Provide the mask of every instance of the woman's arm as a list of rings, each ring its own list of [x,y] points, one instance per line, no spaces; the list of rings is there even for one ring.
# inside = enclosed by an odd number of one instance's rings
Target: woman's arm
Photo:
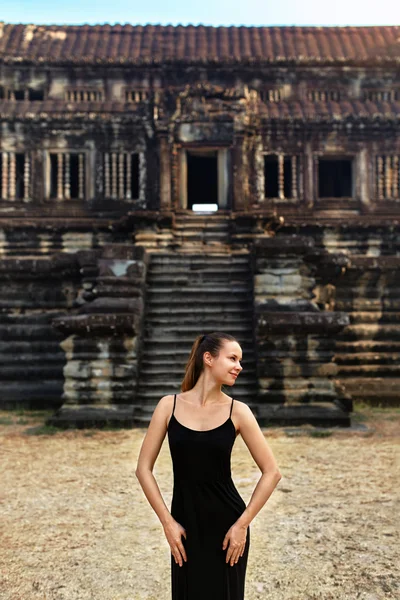
[[[268,500],[278,483],[282,477],[276,461],[271,449],[265,438],[255,417],[250,408],[247,404],[240,402],[236,414],[239,431],[262,474],[254,490],[249,503],[237,522],[241,526],[247,527]]]
[[[171,403],[169,396],[164,396],[159,402],[154,411],[141,447],[135,472],[146,497],[163,525],[172,519],[171,513],[165,503],[153,473],[153,469],[167,431],[167,417]]]
[[[135,472],[141,486],[147,499],[157,515],[164,528],[164,532],[176,562],[182,567],[183,560],[187,560],[186,552],[182,542],[182,534],[186,539],[186,531],[184,527],[174,519],[165,503],[155,478],[152,472],[166,434],[168,417],[172,410],[172,396],[165,396],[160,400],[153,413],[151,420],[141,447]]]

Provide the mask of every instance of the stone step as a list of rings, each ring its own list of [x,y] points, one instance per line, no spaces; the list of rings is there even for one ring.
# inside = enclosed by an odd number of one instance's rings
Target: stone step
[[[348,340],[352,339],[356,340],[360,339],[389,340],[400,340],[400,326],[396,325],[378,324],[367,324],[363,325],[349,325],[338,335],[338,339],[343,340]]]
[[[225,287],[226,291],[221,293],[228,293],[233,286],[243,286],[242,292],[251,292],[253,285],[246,277],[231,275],[228,273],[217,275],[210,275],[203,273],[182,275],[176,275],[172,273],[166,273],[158,277],[148,276],[146,282],[146,289],[151,291],[153,287],[158,288],[163,286],[174,289],[182,289],[183,294],[188,289],[213,286]]]
[[[335,299],[335,310],[340,311],[353,312],[358,310],[363,311],[379,312],[384,311],[400,311],[400,299],[390,299],[386,298],[372,299],[362,297],[358,297],[353,295],[346,299],[340,297]]]
[[[304,377],[298,376],[286,377],[285,373],[281,373],[281,377],[279,378],[275,376],[269,377],[260,376],[260,384],[263,390],[273,391],[275,390],[282,391],[287,391],[294,390],[302,392],[308,391],[319,390],[332,391],[334,388],[334,381],[326,377],[309,376],[305,375]]]
[[[232,267],[229,265],[218,267],[197,269],[189,268],[185,266],[169,265],[164,265],[159,267],[153,267],[148,270],[147,276],[153,279],[157,277],[189,277],[204,276],[216,278],[220,277],[228,280],[233,277],[237,278],[238,277],[246,281],[252,281],[252,277],[250,269],[246,264],[240,267]]]
[[[400,377],[396,378],[382,377],[356,377],[352,375],[348,377],[342,376],[338,379],[343,386],[346,392],[350,394],[353,399],[364,401],[372,405],[391,406],[399,406]]]
[[[178,317],[191,316],[197,321],[199,317],[213,317],[217,323],[222,316],[231,316],[236,315],[246,319],[251,319],[253,315],[253,309],[249,308],[247,304],[243,307],[233,306],[226,307],[223,305],[210,307],[206,305],[202,306],[198,306],[194,305],[190,306],[167,306],[163,305],[157,306],[152,305],[146,312],[146,318],[169,316],[172,315],[176,318]]]
[[[249,255],[241,253],[239,254],[211,254],[206,256],[201,254],[179,253],[169,253],[164,252],[160,253],[151,253],[150,269],[162,265],[166,265],[187,266],[201,270],[213,267],[213,268],[225,266],[238,267],[238,268],[247,266],[250,260]]]
[[[147,287],[146,293],[151,296],[164,295],[176,295],[177,289],[181,292],[179,297],[189,297],[194,295],[197,300],[208,300],[210,295],[218,298],[220,303],[225,302],[224,295],[229,296],[235,293],[235,297],[239,296],[241,300],[248,299],[248,301],[252,301],[253,297],[252,291],[247,286],[241,285],[217,285],[211,286],[207,285],[199,286],[191,285],[181,289],[181,284],[178,283],[175,287],[170,281],[166,287],[157,287],[153,284]]]
[[[209,330],[221,330],[221,328],[230,329],[240,327],[239,331],[244,331],[250,329],[252,326],[252,318],[245,318],[241,315],[220,315],[217,320],[214,315],[205,316],[197,315],[196,318],[196,325],[197,329],[200,326]],[[153,315],[152,317],[147,316],[144,328],[149,327],[153,330],[153,329],[158,327],[161,332],[161,328],[167,332],[171,322],[177,321],[176,317],[166,315],[162,316]],[[185,328],[193,325],[193,315],[186,314],[179,317],[179,321],[178,330],[181,331]]]
[[[260,390],[258,397],[259,401],[262,401],[266,403],[283,402],[327,402],[334,402],[337,398],[337,393],[326,390],[304,389],[293,390],[287,389],[283,389],[281,390]]]
[[[335,352],[337,356],[340,356],[342,352],[372,352],[376,353],[383,352],[400,352],[400,341],[384,340],[385,341],[370,339],[364,339],[360,340],[349,341],[341,340],[335,342]]]
[[[228,295],[223,298],[223,304],[221,301],[221,295],[208,296],[205,298],[201,297],[200,300],[204,302],[203,306],[195,301],[199,300],[198,295],[186,294],[186,289],[183,297],[173,289],[173,293],[169,293],[166,301],[165,297],[162,293],[158,292],[150,297],[146,296],[146,306],[151,310],[161,307],[169,306],[176,307],[180,310],[184,310],[194,304],[203,309],[212,307],[213,309],[220,310],[223,308],[230,311],[231,309],[240,310],[243,308],[248,308],[251,304],[253,300],[253,295],[249,294],[246,296],[241,295],[238,299],[236,295]]]
[[[174,237],[185,241],[190,243],[195,240],[204,242],[208,240],[228,241],[229,232],[224,230],[221,231],[217,229],[213,230],[199,230],[195,225],[192,229],[186,228],[178,229],[174,229],[173,233]]]
[[[36,364],[28,363],[1,365],[0,368],[0,377],[1,385],[2,387],[5,381],[18,381],[22,378],[37,379],[45,379],[50,380],[54,379],[59,380],[62,374],[62,371],[65,361],[62,356],[59,357],[58,364],[50,363],[47,361],[45,356],[41,356],[41,361]]]
[[[35,364],[35,368],[40,368],[43,362],[50,363],[53,370],[57,364],[62,367],[65,363],[65,355],[60,348],[54,348],[55,351],[51,352],[51,348],[47,347],[41,351],[26,353],[19,353],[17,349],[13,348],[13,343],[11,342],[8,346],[7,351],[2,351],[0,348],[0,369],[5,365],[11,366],[12,365],[18,365],[21,371],[25,368],[25,365],[34,366]]]
[[[383,299],[381,298],[396,300],[400,299],[400,288],[398,287],[385,285],[381,287],[376,287],[376,283],[371,283],[371,287],[365,287],[361,285],[345,287],[341,285],[337,300],[343,302],[349,302],[349,300],[355,301],[362,293],[363,299],[374,300]]]
[[[389,364],[394,363],[399,364],[400,369],[400,352],[371,352],[367,351],[365,352],[341,354],[336,354],[335,361],[341,369],[343,365],[366,365],[368,369],[372,365],[374,366],[378,364]]]
[[[170,330],[168,339],[163,331],[163,336],[157,337],[147,335],[144,335],[143,340],[143,344],[148,345],[147,352],[151,351],[151,345],[162,346],[166,346],[170,349],[173,350],[176,345],[186,348],[190,350],[193,344],[194,338],[201,333],[195,324],[191,328],[185,327],[182,332],[176,331],[175,336]],[[253,340],[250,333],[245,328],[246,335],[242,335],[240,341],[240,345],[244,353],[246,350],[250,350],[253,346]],[[230,331],[231,335],[235,335],[232,329]]]
[[[340,365],[338,371],[338,377],[354,375],[357,376],[372,376],[370,377],[378,376],[383,377],[390,376],[394,376],[398,375],[400,378],[400,364],[392,365],[394,364],[362,364],[356,365]],[[400,399],[400,387],[399,389],[399,401]],[[400,385],[400,379],[399,382]]]
[[[381,312],[352,312],[348,313],[352,324],[376,324],[378,325],[386,323],[400,323],[400,311],[383,311]]]
[[[316,402],[311,405],[305,404],[301,405],[297,403],[293,404],[288,403],[284,405],[280,403],[272,403],[257,405],[253,408],[260,426],[296,426],[307,424],[324,427],[347,427],[351,426],[351,415],[347,412],[329,402]]]

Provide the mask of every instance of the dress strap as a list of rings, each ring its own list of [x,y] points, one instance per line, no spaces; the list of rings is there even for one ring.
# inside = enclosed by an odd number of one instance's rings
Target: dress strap
[[[176,393],[174,396],[174,402],[172,414],[171,417],[174,413],[176,402]]]
[[[231,406],[230,411],[230,415],[229,416],[231,417],[233,405],[234,399],[232,398]]]

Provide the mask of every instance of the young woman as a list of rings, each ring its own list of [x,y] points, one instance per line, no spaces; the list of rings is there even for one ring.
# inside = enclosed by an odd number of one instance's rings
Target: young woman
[[[242,348],[234,337],[221,331],[196,337],[191,351],[181,389],[183,393],[163,396],[156,407],[141,447],[136,470],[137,477],[149,502],[162,523],[165,535],[171,549],[171,570],[172,600],[243,600],[248,553],[250,544],[250,523],[266,502],[282,477],[272,452],[249,406],[226,395],[221,389],[222,385],[233,385],[241,371]],[[239,432],[262,473],[247,507],[232,481],[230,462],[232,447]],[[168,437],[174,476],[173,494],[170,512],[164,501],[152,472],[166,433]]]

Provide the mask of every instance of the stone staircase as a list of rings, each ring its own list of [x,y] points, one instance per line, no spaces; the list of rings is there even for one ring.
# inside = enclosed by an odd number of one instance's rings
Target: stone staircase
[[[168,394],[179,393],[185,366],[194,340],[197,335],[218,330],[236,336],[243,350],[242,372],[234,386],[223,386],[225,393],[251,404],[257,393],[253,313],[253,277],[249,254],[240,253],[222,254],[166,253],[152,253],[147,279],[144,325],[136,405],[143,407],[135,417],[138,421],[147,422],[160,398]]]
[[[346,271],[336,291],[336,309],[346,311],[350,318],[350,324],[337,336],[335,361],[338,366],[338,378],[346,391],[355,399],[374,405],[398,406],[400,394],[400,293],[399,280],[400,256],[352,256]]]
[[[193,244],[212,247],[225,247],[225,251],[229,251],[227,246],[230,241],[230,222],[229,215],[222,214],[220,211],[215,214],[178,212],[175,216],[174,236],[175,244],[193,248]]]

